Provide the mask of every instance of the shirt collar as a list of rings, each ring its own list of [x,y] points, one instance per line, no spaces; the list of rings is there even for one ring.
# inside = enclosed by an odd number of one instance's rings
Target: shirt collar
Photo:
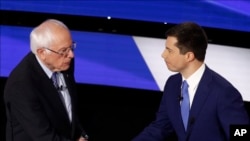
[[[48,77],[51,78],[53,73],[49,68],[44,65],[38,57],[39,56],[35,55],[38,62]]]
[[[205,70],[205,65],[204,63],[199,67],[201,68],[199,68],[187,79],[186,80],[188,84],[190,89],[193,90],[197,88],[199,81],[200,81],[203,74]],[[185,80],[184,78],[183,76],[183,80]]]

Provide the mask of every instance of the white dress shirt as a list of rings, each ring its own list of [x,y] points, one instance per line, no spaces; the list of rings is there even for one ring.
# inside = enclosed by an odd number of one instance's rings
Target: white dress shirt
[[[197,70],[187,79],[186,80],[189,86],[188,88],[190,103],[190,108],[191,106],[193,101],[198,85],[205,70],[205,64],[202,64],[200,68]],[[183,76],[183,81],[185,80]]]

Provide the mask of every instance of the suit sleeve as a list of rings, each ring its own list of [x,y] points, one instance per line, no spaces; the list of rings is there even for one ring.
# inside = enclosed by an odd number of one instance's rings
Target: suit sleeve
[[[166,101],[167,96],[166,91],[166,87],[168,87],[168,85],[166,83],[163,96],[158,110],[156,114],[156,119],[147,126],[140,134],[135,137],[132,141],[162,141],[166,140],[166,138],[170,139],[171,138],[175,138],[175,133],[172,126],[168,116],[166,108],[167,106],[167,99]]]
[[[228,140],[229,140],[230,134],[230,125],[235,124],[249,124],[249,119],[248,115],[244,106],[244,103],[241,94],[233,87],[227,87],[229,88],[225,89],[219,97],[218,105],[218,109],[217,114],[218,112],[219,120],[220,122],[225,134],[226,134]]]
[[[173,131],[171,129],[170,124],[167,123],[169,122],[167,117],[160,115],[162,116],[157,116],[156,120],[149,124],[140,134],[135,137],[132,141],[154,141],[154,140],[159,141],[163,141],[167,138],[165,137],[170,137]],[[163,111],[159,111],[157,114],[157,115],[164,114]]]

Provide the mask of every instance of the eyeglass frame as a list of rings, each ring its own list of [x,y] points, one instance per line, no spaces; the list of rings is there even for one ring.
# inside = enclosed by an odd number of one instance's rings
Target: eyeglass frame
[[[62,56],[67,56],[70,50],[73,51],[75,50],[76,46],[76,42],[72,42],[72,45],[68,47],[60,49],[59,51],[56,51],[46,47],[42,47],[52,52]],[[63,51],[64,50],[66,51]]]

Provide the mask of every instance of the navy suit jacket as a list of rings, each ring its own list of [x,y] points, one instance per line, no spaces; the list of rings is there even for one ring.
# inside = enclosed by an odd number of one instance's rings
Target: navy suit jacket
[[[206,65],[205,71],[200,81],[195,95],[193,101],[190,111],[189,121],[187,131],[185,131],[181,116],[180,101],[181,89],[182,77],[180,73],[174,75],[170,77],[167,81],[164,89],[164,93],[155,120],[142,131],[138,136],[133,139],[133,141],[163,141],[167,139],[172,134],[176,134],[179,141],[225,141],[229,140],[230,134],[230,124],[249,124],[249,118],[246,110],[244,104],[241,94],[226,80],[218,74],[210,69]]]
[[[11,73],[8,79],[6,84],[4,93],[4,97],[6,108],[7,117],[6,134],[6,141],[29,141],[33,140],[40,141],[66,141],[75,140],[80,137],[82,131],[78,118],[77,120],[75,81],[73,73],[74,69],[73,68],[74,66],[72,61],[72,65],[68,71],[62,72],[64,76],[67,87],[69,91],[71,97],[72,111],[72,122],[70,123],[66,110],[60,98],[59,94],[54,86],[52,81],[46,74],[38,62],[33,53],[29,53],[24,58],[15,68]]]

